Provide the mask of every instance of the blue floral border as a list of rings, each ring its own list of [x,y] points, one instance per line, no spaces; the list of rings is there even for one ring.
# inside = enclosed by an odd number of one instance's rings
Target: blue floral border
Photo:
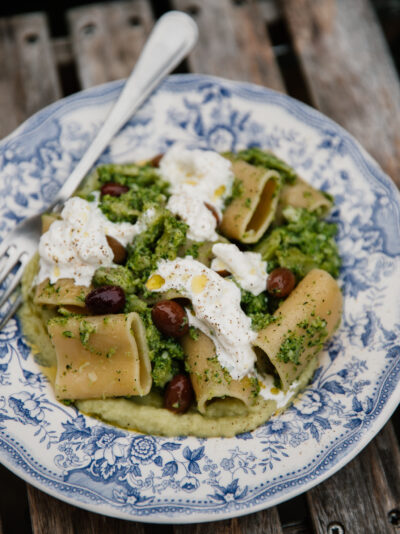
[[[106,425],[87,427],[81,416],[75,413],[71,422],[63,423],[64,431],[59,438],[59,450],[63,452],[58,458],[67,469],[61,477],[59,471],[50,471],[29,455],[22,444],[14,441],[1,423],[14,418],[24,424],[35,424],[42,441],[48,440],[47,447],[53,446],[52,436],[43,418],[43,398],[24,391],[10,395],[8,402],[11,412],[6,412],[0,403],[0,447],[3,463],[33,484],[76,505],[99,511],[98,505],[108,505],[106,513],[124,518],[165,522],[169,517],[175,522],[201,521],[235,516],[275,504],[304,491],[332,474],[359,451],[378,432],[397,405],[400,396],[394,392],[400,379],[400,349],[396,344],[396,336],[382,328],[377,317],[366,317],[360,336],[364,349],[374,328],[381,328],[383,333],[381,346],[386,350],[387,364],[380,374],[374,393],[363,399],[358,398],[368,381],[359,381],[358,390],[347,391],[352,399],[352,409],[346,413],[347,422],[341,435],[336,437],[307,466],[249,488],[242,479],[232,477],[230,482],[221,483],[215,473],[217,469],[233,470],[236,460],[245,474],[255,472],[247,452],[247,458],[239,451],[223,459],[219,467],[205,454],[201,439],[197,448],[182,447],[179,443],[160,438],[157,447],[153,438],[132,437],[129,450],[143,465],[153,462],[172,482],[180,464],[185,465],[186,475],[178,481],[181,489],[189,493],[197,491],[199,484],[196,475],[200,473],[199,461],[204,472],[208,470],[211,494],[206,498],[179,499],[175,502],[169,497],[149,497],[136,487],[130,486],[129,492],[105,496],[103,484],[117,475],[141,477],[139,464],[132,464],[128,471],[122,465],[124,436]],[[208,101],[215,97],[210,91],[219,91],[219,98],[230,98],[229,94],[250,102],[267,103],[283,109],[298,120],[319,131],[326,138],[321,148],[332,148],[334,138],[338,144],[333,150],[347,154],[360,170],[377,195],[390,198],[390,220],[394,225],[389,232],[373,212],[372,231],[379,231],[379,248],[387,257],[398,258],[400,251],[399,235],[400,221],[399,193],[394,185],[351,136],[337,125],[316,111],[286,96],[258,86],[199,75],[178,75],[169,78],[157,92],[174,93],[201,92],[202,88],[209,88]],[[56,103],[35,115],[0,144],[0,155],[22,144],[25,136],[40,135],[47,120],[52,128],[65,112],[85,106],[94,106],[112,101],[120,90],[123,82],[118,81],[83,92]],[[259,432],[270,458],[264,465],[264,472],[287,455],[284,448],[288,424],[270,422]],[[310,389],[311,412],[305,412],[303,427],[317,443],[323,433],[332,430],[330,422],[319,413],[320,394],[312,385]],[[71,449],[65,440],[74,440],[74,433],[87,438],[86,450],[91,451],[97,460],[89,465],[93,472],[73,467],[80,444]],[[335,373],[344,381],[331,378],[322,380],[317,371],[312,384],[319,382],[320,390],[333,395],[347,395],[345,386],[347,369]],[[23,370],[24,380],[31,385],[37,380],[34,372]],[[332,363],[340,349],[331,345],[329,352]],[[18,347],[24,360],[29,352],[20,340]],[[294,440],[308,439],[303,431],[291,434]],[[200,116],[193,125],[198,134],[203,128]],[[91,490],[83,487],[88,481],[82,477],[85,472],[91,477]],[[237,436],[237,441],[253,439],[251,433]],[[17,203],[29,209],[28,203],[16,194]],[[172,455],[168,463],[157,448]],[[131,123],[146,125],[146,117]],[[0,363],[0,371],[7,371],[8,365]],[[244,115],[238,128],[249,119]],[[187,105],[197,112],[195,103]],[[361,328],[357,323],[349,328]],[[133,451],[133,441],[139,448]],[[379,183],[379,195],[375,190]]]

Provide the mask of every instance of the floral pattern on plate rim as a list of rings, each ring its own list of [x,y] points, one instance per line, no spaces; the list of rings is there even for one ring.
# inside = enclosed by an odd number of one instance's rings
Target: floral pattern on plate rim
[[[400,272],[399,196],[395,187],[373,161],[345,131],[321,114],[290,98],[258,86],[199,75],[170,76],[114,140],[99,162],[137,160],[162,152],[177,140],[193,147],[229,150],[255,145],[271,149],[294,166],[299,173],[316,186],[333,193],[337,202],[331,218],[339,224],[339,246],[343,261],[340,280],[345,299],[342,327],[325,349],[311,384],[288,410],[254,431],[228,439],[168,438],[143,435],[111,427],[57,402],[47,381],[34,362],[17,320],[12,320],[0,336],[0,459],[6,466],[41,489],[78,506],[117,517],[155,522],[189,522],[221,519],[266,508],[302,492],[326,478],[356,454],[384,424],[398,403],[397,385],[400,377],[400,305],[398,281]],[[23,218],[44,208],[79,159],[119,91],[123,82],[114,82],[66,98],[36,114],[0,144],[0,232],[2,236]]]

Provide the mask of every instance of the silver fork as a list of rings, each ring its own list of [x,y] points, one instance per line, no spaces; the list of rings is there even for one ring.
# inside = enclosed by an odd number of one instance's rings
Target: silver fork
[[[73,193],[114,136],[131,117],[165,76],[174,69],[191,50],[197,41],[198,31],[195,21],[183,12],[171,11],[162,16],[155,26],[140,56],[117,101],[82,158],[62,187],[51,204],[42,212],[25,220],[10,232],[0,245],[0,284],[10,278],[10,282],[0,299],[0,310],[17,287],[26,265],[37,249],[41,231],[41,217],[44,212],[59,211],[62,205]],[[19,293],[0,322],[0,331],[14,314],[22,302],[22,297]]]

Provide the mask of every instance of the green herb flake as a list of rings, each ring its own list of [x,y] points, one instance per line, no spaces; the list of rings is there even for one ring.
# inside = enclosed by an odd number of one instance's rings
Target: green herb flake
[[[68,331],[63,331],[62,334],[63,336],[68,338],[72,338],[74,337],[72,332],[67,330]]]
[[[96,332],[96,326],[93,324],[85,320],[81,320],[79,324],[79,332],[80,340],[83,346],[87,347],[89,341],[90,335]]]
[[[291,334],[284,339],[276,356],[278,360],[279,360],[285,363],[291,362],[295,365],[298,365],[300,361],[300,356],[304,350],[304,336]]]
[[[251,318],[253,330],[258,331],[264,328],[276,320],[275,316],[270,313],[269,303],[267,293],[263,292],[255,297],[251,292],[241,289],[241,306],[246,315]]]
[[[243,194],[244,189],[243,182],[243,181],[235,177],[234,180],[232,187],[231,194],[226,198],[224,202],[224,206],[225,208],[229,206],[234,200],[240,198]]]

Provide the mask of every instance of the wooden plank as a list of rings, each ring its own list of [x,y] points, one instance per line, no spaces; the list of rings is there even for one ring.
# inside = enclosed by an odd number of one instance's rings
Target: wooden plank
[[[307,495],[314,526],[317,534],[326,534],[329,525],[340,524],[346,533],[357,532],[368,534],[394,534],[398,530],[388,521],[388,513],[400,506],[400,491],[399,487],[400,473],[400,453],[390,422],[381,432],[378,438],[371,443],[360,455],[338,473],[319,486],[309,491]]]
[[[215,522],[203,523],[194,525],[178,525],[174,527],[174,534],[267,534],[283,534],[283,532],[279,518],[277,508],[272,508],[267,510],[234,519]]]
[[[400,84],[389,51],[369,0],[283,0],[282,4],[293,39],[294,45],[302,66],[314,105],[349,130],[379,162],[387,173],[400,185]]]
[[[97,4],[76,8],[68,12],[68,18],[72,40],[73,50],[77,65],[80,82],[83,88],[86,88],[112,80],[127,77],[132,69],[139,55],[143,45],[153,25],[153,18],[149,3],[145,0],[136,0],[127,2],[118,2],[106,4]]]
[[[275,507],[253,514],[236,519],[240,527],[240,532],[243,534],[282,534],[283,532],[277,508]]]
[[[313,102],[319,109],[339,122],[359,139],[392,177],[400,185],[400,136],[396,128],[400,118],[400,90],[398,80],[381,32],[369,3],[364,0],[349,2],[330,0],[283,0],[282,4]],[[400,452],[390,422],[376,439],[354,460],[338,473],[324,483],[310,491],[307,495],[315,529],[318,534],[327,533],[341,532],[340,526],[344,526],[344,532],[383,533],[395,533],[394,527],[388,521],[388,512],[400,507]]]
[[[19,534],[31,534],[31,529],[29,513],[29,509],[26,491],[26,486],[25,482],[17,477],[2,465],[0,465],[0,486],[1,490],[0,507],[0,534],[6,534],[15,532]]]
[[[382,515],[388,518],[391,511],[395,510],[400,511],[400,451],[398,442],[393,428],[393,424],[389,422],[376,437],[373,443],[374,447],[374,456],[371,462],[375,486],[375,493],[379,496],[378,501]],[[400,526],[400,513],[398,513],[398,521],[394,526]]]
[[[16,100],[18,100],[21,92],[16,65],[16,54],[13,45],[13,39],[10,30],[10,23],[6,20],[2,19],[0,22],[0,64],[2,67],[0,70],[0,112],[2,119],[0,122],[0,139],[16,128],[22,118],[19,120],[20,113],[16,104]]]
[[[2,118],[0,125],[0,137],[6,135],[28,116],[59,98],[61,93],[56,67],[51,47],[46,17],[40,13],[22,15],[0,20],[0,63],[2,67],[0,71],[0,114]],[[20,514],[18,523],[21,533],[23,528],[20,523],[23,519],[20,506]],[[47,506],[44,506],[42,515],[45,516]],[[26,501],[26,494],[19,499]],[[10,507],[9,513],[14,513]],[[43,496],[44,501],[48,498]]]
[[[28,495],[28,500],[30,508],[31,525],[33,534],[42,534],[46,533],[59,534],[74,534],[74,529],[71,519],[73,511],[70,506],[47,495],[27,483]]]
[[[283,526],[283,534],[313,534],[313,533],[309,527],[305,524],[303,523],[299,523],[301,524],[292,524],[285,526]]]
[[[0,71],[0,114],[2,118],[0,125],[0,138],[9,133],[21,122],[44,106],[61,97],[61,92],[49,37],[45,15],[40,13],[26,15],[22,15],[0,20],[0,63],[2,67]]]
[[[57,65],[62,65],[74,62],[71,40],[67,37],[58,37],[52,39],[53,54]]]
[[[267,24],[271,24],[276,22],[280,19],[282,15],[279,3],[275,0],[257,0],[259,7],[264,18]]]
[[[248,0],[247,2],[241,3],[237,3],[233,8],[236,38],[239,48],[241,56],[245,57],[248,80],[254,83],[262,84],[279,91],[284,92],[284,84],[267,31],[265,20],[265,15],[270,16],[270,12],[264,13],[258,0]],[[264,3],[264,6],[271,6],[271,3]]]
[[[72,506],[47,495],[28,485],[28,495],[31,513],[32,534],[101,534],[105,533],[116,534],[146,534],[146,529],[145,525],[108,517],[83,510]]]
[[[88,87],[94,84],[125,76],[129,74],[152,24],[151,13],[146,2],[127,2],[104,6],[94,6],[71,11],[69,15],[73,34],[73,50],[78,60],[78,67],[83,86]],[[28,484],[28,494],[33,534],[76,534],[94,534],[106,532],[124,534],[143,534],[155,531],[140,523],[129,522],[91,513],[69,505],[51,497]],[[58,60],[62,63],[69,63],[72,57],[69,40],[58,40],[54,45]],[[19,117],[14,118],[15,125],[20,121]],[[21,94],[21,102],[27,96]],[[107,50],[106,58],[101,56]],[[167,527],[160,532],[169,531]],[[91,24],[95,27],[92,34]],[[8,48],[12,50],[12,43]]]
[[[212,0],[172,0],[173,7],[187,12],[193,16],[199,27],[199,42],[188,58],[188,62],[191,71],[265,84],[275,89],[283,91],[283,82],[275,60],[271,44],[264,25],[260,7],[256,1],[238,2],[235,6],[228,0],[220,0],[216,2]]]

